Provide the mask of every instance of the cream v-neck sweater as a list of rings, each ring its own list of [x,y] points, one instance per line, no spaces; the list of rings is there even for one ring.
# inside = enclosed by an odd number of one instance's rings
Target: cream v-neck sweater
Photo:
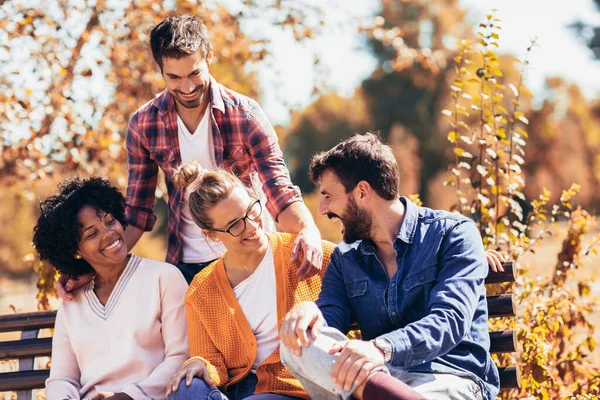
[[[133,254],[106,303],[102,305],[94,293],[93,282],[75,292],[73,301],[61,303],[57,315],[52,350],[52,361],[50,375],[46,382],[46,400],[80,399],[89,398],[97,392],[123,392],[135,399],[165,399],[166,385],[189,356],[184,300],[187,285],[179,270],[170,264],[139,258]]]

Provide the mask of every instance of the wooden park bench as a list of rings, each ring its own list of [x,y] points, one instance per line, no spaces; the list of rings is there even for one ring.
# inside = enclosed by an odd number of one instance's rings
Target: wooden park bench
[[[32,400],[32,389],[44,388],[44,384],[49,375],[49,369],[35,370],[34,365],[35,357],[51,356],[52,338],[37,338],[41,329],[54,327],[56,311],[44,311],[29,313],[4,315],[0,317],[0,332],[21,332],[21,339],[9,341],[0,342],[0,360],[18,360],[18,371],[0,373],[0,392],[17,392],[17,400]],[[487,295],[489,318],[506,317],[515,317],[515,304],[512,294]],[[516,332],[512,330],[491,332],[491,353],[504,353],[515,352],[517,348]],[[518,371],[516,366],[499,367],[501,389],[516,388],[520,386]],[[490,271],[486,280],[486,284],[514,282],[513,263],[504,263],[505,272],[496,272]]]

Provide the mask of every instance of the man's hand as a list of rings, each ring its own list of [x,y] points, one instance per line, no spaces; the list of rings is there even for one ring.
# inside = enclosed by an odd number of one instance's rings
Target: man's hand
[[[338,389],[348,391],[355,386],[357,387],[362,384],[374,368],[384,365],[384,353],[370,341],[354,340],[350,340],[336,343],[329,351],[330,354],[339,353],[334,363],[332,373],[332,379]]]
[[[319,230],[315,225],[305,226],[299,233],[294,243],[291,261],[293,262],[297,260],[301,250],[304,256],[302,264],[297,271],[297,276],[300,281],[304,280],[318,273],[322,267],[323,257],[321,237]]]
[[[321,312],[314,302],[302,302],[293,307],[283,320],[279,333],[280,337],[281,343],[292,351],[295,355],[300,356],[302,345],[309,347],[309,340],[307,335],[307,331],[310,327],[312,339],[316,339],[325,321]]]
[[[211,378],[205,363],[201,360],[195,360],[190,362],[181,368],[180,371],[175,374],[167,386],[167,390],[166,395],[170,396],[172,393],[177,391],[181,380],[185,378],[186,382],[186,386],[190,386],[192,382],[194,375],[204,380],[208,386],[212,386],[213,382]]]
[[[81,287],[85,285],[91,281],[95,273],[91,272],[84,275],[79,276],[77,279],[73,279],[66,275],[61,275],[56,283],[56,292],[58,296],[62,299],[66,301],[71,301],[73,297],[72,291]]]
[[[502,263],[506,261],[505,260],[503,256],[498,252],[494,250],[487,250],[486,253],[487,260],[490,267],[494,272],[504,272],[504,268],[502,267]]]
[[[98,392],[91,397],[90,400],[131,400],[132,398],[128,395],[124,393],[120,392],[119,393],[105,392]]]

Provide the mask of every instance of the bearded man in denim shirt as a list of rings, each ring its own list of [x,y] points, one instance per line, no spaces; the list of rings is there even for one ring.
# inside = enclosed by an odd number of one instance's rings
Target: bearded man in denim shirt
[[[352,137],[313,158],[310,169],[311,179],[318,185],[321,195],[319,213],[342,220],[344,241],[334,252],[323,279],[321,295],[316,303],[301,303],[287,315],[280,330],[282,361],[303,384],[312,398],[367,398],[368,382],[381,371],[388,372],[399,385],[408,385],[426,399],[494,399],[499,391],[498,371],[489,353],[488,314],[484,281],[488,272],[488,264],[476,223],[462,215],[420,207],[398,193],[399,179],[398,166],[390,148],[382,143],[374,133]],[[345,336],[354,321],[359,324],[363,340],[347,340]]]

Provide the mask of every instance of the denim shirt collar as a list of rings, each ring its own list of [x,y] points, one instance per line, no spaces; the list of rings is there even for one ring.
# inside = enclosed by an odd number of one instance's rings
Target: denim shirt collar
[[[398,234],[395,238],[412,245],[417,227],[419,213],[418,206],[406,197],[402,196],[400,200],[405,207],[404,218]],[[376,254],[375,246],[372,241],[367,239],[368,240],[362,240],[359,246],[360,251],[364,255],[372,255]]]

